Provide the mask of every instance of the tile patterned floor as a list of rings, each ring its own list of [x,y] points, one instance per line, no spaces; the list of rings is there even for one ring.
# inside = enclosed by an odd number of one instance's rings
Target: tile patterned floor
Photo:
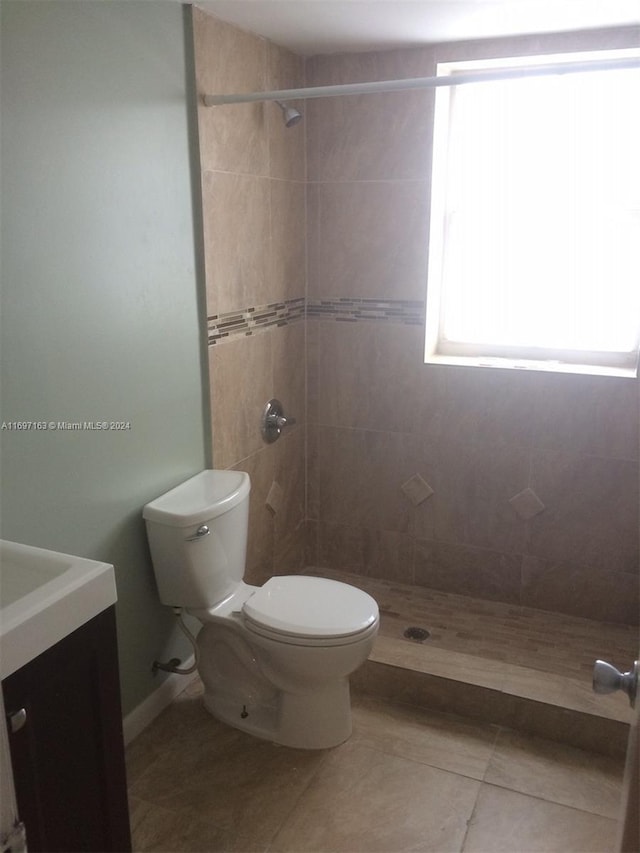
[[[318,751],[294,750],[260,741],[214,720],[201,705],[199,682],[195,682],[128,747],[127,756],[134,851],[187,851],[262,851],[266,853],[339,853],[399,853],[403,851],[463,851],[471,853],[560,851],[564,853],[601,853],[615,849],[618,807],[623,769],[621,761],[523,735],[507,729],[361,696],[354,696],[354,732],[350,740],[335,749]]]
[[[623,764],[622,759],[526,735],[506,727],[395,702],[404,691],[390,691],[394,701],[380,699],[380,693],[353,695],[354,733],[348,742],[332,750],[298,751],[260,741],[214,720],[203,708],[197,680],[127,749],[133,839],[135,851],[211,851],[279,853],[402,853],[406,851],[444,853],[538,853],[545,850],[566,853],[604,853],[615,849]],[[501,696],[533,698],[535,705],[554,705],[594,716],[598,727],[629,718],[628,704],[623,696],[593,697],[590,674],[595,658],[602,657],[623,668],[634,659],[638,644],[637,629],[599,623],[356,576],[322,572],[365,589],[377,599],[381,612],[381,630],[371,657],[400,684],[408,671],[460,680],[467,692],[475,685]],[[402,633],[410,624],[427,628],[431,635],[424,644],[406,639]],[[583,739],[591,751],[592,739]]]

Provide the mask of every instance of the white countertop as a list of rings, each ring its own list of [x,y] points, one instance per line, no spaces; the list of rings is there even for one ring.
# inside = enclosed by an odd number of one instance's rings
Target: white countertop
[[[4,679],[117,601],[114,570],[112,565],[0,539],[0,678]]]

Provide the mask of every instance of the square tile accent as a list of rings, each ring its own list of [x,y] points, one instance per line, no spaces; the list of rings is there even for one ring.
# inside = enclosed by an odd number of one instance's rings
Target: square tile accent
[[[417,473],[401,486],[401,490],[412,504],[416,507],[434,494],[434,489],[418,474]]]
[[[282,488],[278,482],[274,480],[267,495],[267,497],[265,502],[267,507],[273,515],[276,515],[279,511],[282,505],[283,499],[283,492]]]
[[[527,487],[526,489],[512,497],[509,502],[514,509],[518,516],[524,520],[530,519],[542,512],[546,507],[531,488]]]

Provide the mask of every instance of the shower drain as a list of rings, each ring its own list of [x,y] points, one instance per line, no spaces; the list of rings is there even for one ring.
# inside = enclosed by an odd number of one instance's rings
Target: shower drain
[[[429,631],[421,627],[413,626],[409,626],[404,632],[404,637],[418,642],[422,642],[427,639],[430,635]]]

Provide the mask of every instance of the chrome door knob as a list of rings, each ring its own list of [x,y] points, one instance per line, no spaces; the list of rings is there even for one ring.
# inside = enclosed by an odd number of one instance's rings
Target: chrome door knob
[[[600,694],[607,694],[621,690],[628,695],[631,706],[634,707],[637,694],[640,662],[636,660],[630,672],[623,673],[607,661],[596,660],[593,671],[593,691]]]

